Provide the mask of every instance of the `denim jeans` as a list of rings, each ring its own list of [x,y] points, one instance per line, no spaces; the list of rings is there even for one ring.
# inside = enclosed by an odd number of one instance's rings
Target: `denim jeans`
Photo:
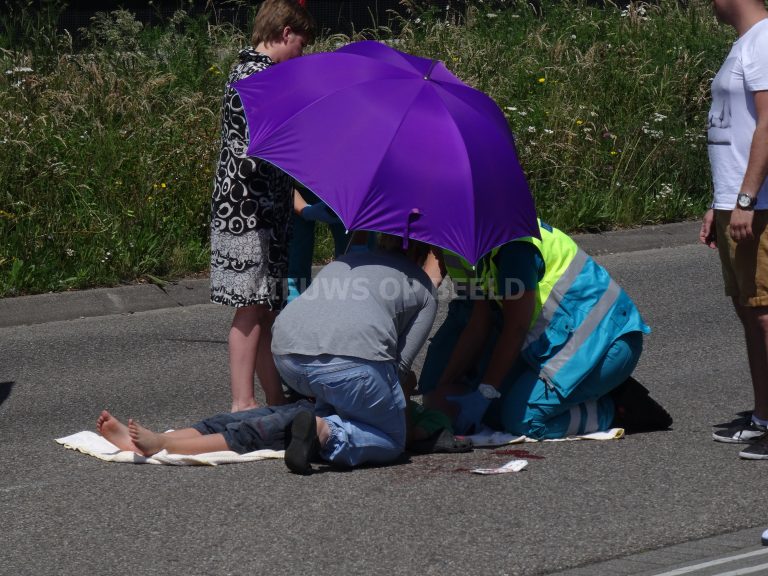
[[[311,356],[289,354],[275,356],[275,364],[281,376],[287,385],[298,393],[315,398],[315,413],[324,419],[330,429],[330,438],[321,451],[322,458],[335,464],[347,466],[354,466],[365,463],[384,463],[393,461],[404,452],[406,436],[405,410],[406,402],[399,382],[395,363],[370,361],[356,358],[327,355]]]
[[[283,450],[286,446],[285,432],[297,414],[302,411],[314,411],[314,405],[306,400],[302,400],[295,403],[279,406],[261,407],[234,413],[224,413],[206,419],[191,426],[203,435],[221,433],[230,449],[241,454],[261,449]]]

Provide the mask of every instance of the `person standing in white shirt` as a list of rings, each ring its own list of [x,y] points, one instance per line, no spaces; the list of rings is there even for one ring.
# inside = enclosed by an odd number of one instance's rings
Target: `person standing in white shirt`
[[[712,103],[708,120],[708,150],[713,179],[714,195],[712,206],[704,215],[700,235],[702,243],[719,250],[726,294],[732,298],[736,312],[743,325],[754,395],[754,408],[751,418],[713,433],[714,441],[749,444],[739,455],[745,459],[768,459],[768,324],[768,177],[768,13],[763,0],[713,0],[713,7],[718,20],[733,27],[739,36],[712,83]]]

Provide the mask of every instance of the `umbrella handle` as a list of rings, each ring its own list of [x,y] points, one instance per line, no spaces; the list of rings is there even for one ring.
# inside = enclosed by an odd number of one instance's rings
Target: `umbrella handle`
[[[408,249],[409,238],[410,234],[411,224],[421,217],[421,211],[417,208],[413,208],[408,215],[407,220],[402,246],[404,250]]]

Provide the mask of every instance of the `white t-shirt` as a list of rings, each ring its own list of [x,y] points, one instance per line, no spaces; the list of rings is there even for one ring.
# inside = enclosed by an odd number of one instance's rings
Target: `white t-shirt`
[[[768,90],[768,19],[763,19],[754,25],[734,43],[729,54],[712,82],[712,103],[708,118],[708,152],[712,171],[714,190],[714,205],[716,209],[731,210],[735,207],[736,201],[747,167],[752,139],[756,124],[756,115],[753,92]],[[758,193],[757,209],[768,209],[768,178]]]

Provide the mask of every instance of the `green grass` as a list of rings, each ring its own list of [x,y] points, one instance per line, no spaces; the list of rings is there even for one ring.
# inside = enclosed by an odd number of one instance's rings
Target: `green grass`
[[[87,47],[74,51],[70,37],[51,33],[51,17],[30,19],[28,11],[9,12],[5,19],[17,18],[0,43],[0,296],[130,282],[141,277],[170,278],[207,269],[208,211],[219,136],[219,102],[225,74],[248,34],[179,13],[162,26],[146,30],[124,10],[99,16],[86,33]],[[733,39],[729,29],[716,25],[707,2],[697,1],[684,8],[670,1],[657,5],[633,4],[627,9],[546,0],[537,14],[526,2],[479,3],[460,19],[425,11],[404,22],[396,38],[399,49],[443,60],[460,78],[491,95],[506,114],[517,139],[520,156],[542,217],[567,230],[596,230],[690,219],[701,214],[711,195],[704,133],[709,83]],[[320,261],[329,259],[332,249],[329,232],[321,226],[315,256]],[[312,50],[329,50],[347,38],[325,37]],[[389,29],[364,30],[364,36],[393,39]],[[54,16],[54,3],[44,3]]]

